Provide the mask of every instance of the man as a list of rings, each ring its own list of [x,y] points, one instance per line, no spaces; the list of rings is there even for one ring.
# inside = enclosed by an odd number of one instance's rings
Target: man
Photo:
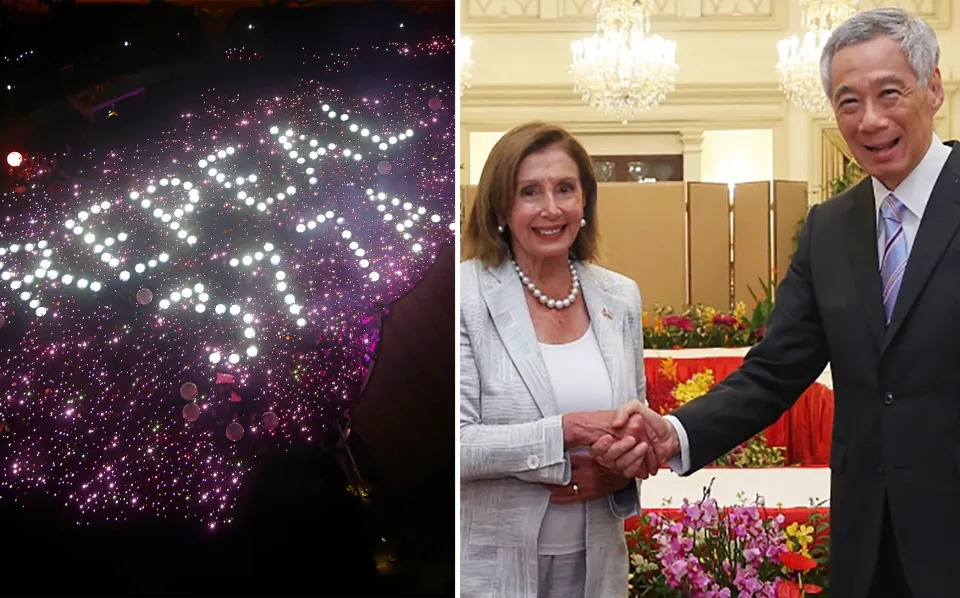
[[[748,353],[741,368],[704,396],[661,418],[635,401],[622,410],[617,425],[639,413],[657,457],[682,475],[695,471],[773,423],[831,362],[836,398],[832,454],[831,592],[845,598],[885,596],[943,596],[960,594],[960,568],[953,562],[960,530],[960,327],[960,234],[960,149],[943,144],[933,132],[933,117],[944,101],[936,36],[927,24],[897,9],[880,9],[856,14],[833,33],[822,53],[821,68],[824,88],[831,101],[840,130],[858,163],[870,176],[856,186],[811,209],[790,269],[780,286],[764,340]],[[604,464],[623,467],[636,461],[639,442],[605,436],[593,446],[594,455]]]

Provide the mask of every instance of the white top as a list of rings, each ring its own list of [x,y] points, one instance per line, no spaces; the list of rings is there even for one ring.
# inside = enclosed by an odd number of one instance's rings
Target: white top
[[[943,143],[934,132],[930,147],[922,160],[908,176],[893,190],[888,190],[877,178],[872,178],[872,183],[875,201],[875,209],[877,217],[877,233],[878,259],[882,263],[885,246],[884,231],[880,218],[880,207],[884,199],[892,192],[895,196],[907,208],[902,218],[908,257],[910,252],[926,207],[936,182],[949,157],[951,149]]]
[[[579,339],[570,343],[558,345],[539,343],[552,386],[559,413],[564,414],[582,411],[606,410],[613,408],[613,389],[593,328],[589,326],[587,332]],[[560,555],[583,551],[586,547],[586,508],[584,502],[563,505],[549,504],[541,525],[538,541],[538,555]],[[576,452],[586,452],[585,448]]]

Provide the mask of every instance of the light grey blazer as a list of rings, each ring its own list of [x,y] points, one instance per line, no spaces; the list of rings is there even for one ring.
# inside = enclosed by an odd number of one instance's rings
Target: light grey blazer
[[[551,494],[540,484],[568,484],[571,478],[570,463],[564,452],[561,419],[524,296],[524,290],[509,260],[495,268],[485,268],[477,259],[461,263],[460,381],[460,454],[461,596],[536,598],[538,578],[537,540]],[[645,377],[642,354],[642,310],[639,289],[631,279],[600,267],[578,263],[584,301],[610,377],[616,406],[636,397],[645,400]],[[624,597],[627,592],[628,558],[622,519],[639,511],[639,482],[603,500],[587,503],[586,598]]]

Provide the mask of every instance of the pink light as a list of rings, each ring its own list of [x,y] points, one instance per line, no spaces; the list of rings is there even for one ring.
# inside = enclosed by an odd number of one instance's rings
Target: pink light
[[[23,160],[23,155],[15,151],[8,154],[7,159],[8,165],[15,168],[20,166]]]

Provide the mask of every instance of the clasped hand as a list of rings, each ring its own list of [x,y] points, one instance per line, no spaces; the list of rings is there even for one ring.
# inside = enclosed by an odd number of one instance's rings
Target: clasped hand
[[[613,411],[582,412],[571,415],[569,421],[564,421],[565,437],[565,447],[570,448],[581,446],[590,447],[590,453],[601,466],[615,471],[626,477],[643,479],[656,474],[660,466],[680,451],[676,431],[671,424],[638,400],[632,400]]]
[[[675,430],[671,424],[638,400],[633,400],[613,411],[581,412],[564,417],[564,439],[566,448],[589,447],[591,456],[571,454],[571,482],[564,486],[549,486],[553,503],[563,503],[594,500],[624,487],[629,478],[645,479],[656,474],[662,464],[679,452],[679,441]]]
[[[615,411],[611,423],[614,433],[605,433],[593,442],[590,449],[591,454],[601,466],[617,471],[624,476],[644,479],[657,473],[658,468],[679,452],[679,442],[676,431],[668,421],[638,400],[632,400]]]

